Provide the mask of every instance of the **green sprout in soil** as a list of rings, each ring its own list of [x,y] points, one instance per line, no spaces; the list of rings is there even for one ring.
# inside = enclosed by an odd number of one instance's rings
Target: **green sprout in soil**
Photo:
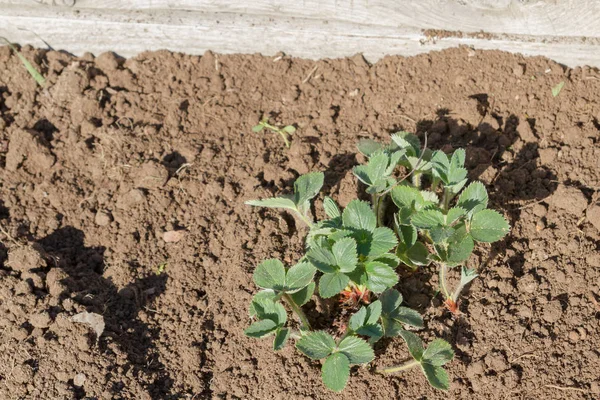
[[[290,145],[289,136],[296,132],[296,128],[291,125],[287,125],[282,128],[272,125],[268,123],[268,118],[264,117],[257,125],[252,128],[252,131],[256,133],[260,132],[265,128],[271,131],[280,135],[284,141],[285,144],[289,149]]]
[[[28,72],[32,77],[38,84],[39,86],[44,87],[46,82],[45,78],[40,74],[37,70],[18,50],[13,44],[4,37],[0,37],[0,39],[4,41],[15,53],[21,61],[25,67]]]
[[[391,143],[386,145],[370,140],[361,140],[357,147],[367,160],[367,164],[354,167],[354,175],[365,185],[372,202],[353,200],[342,210],[331,197],[324,197],[323,203],[326,219],[314,222],[311,212],[312,202],[323,186],[325,176],[320,172],[313,172],[299,177],[294,184],[294,193],[273,198],[248,201],[249,205],[285,209],[293,213],[310,228],[305,242],[306,252],[295,265],[288,267],[275,258],[264,261],[254,270],[253,281],[261,290],[252,298],[249,315],[255,320],[245,332],[247,336],[258,338],[274,336],[273,349],[280,350],[291,338],[300,352],[310,358],[322,361],[322,376],[324,384],[333,391],[342,391],[349,379],[351,366],[371,363],[375,358],[373,347],[383,337],[403,337],[414,360],[398,366],[382,368],[376,371],[386,374],[403,371],[419,366],[431,385],[442,390],[448,389],[450,380],[443,366],[453,358],[452,345],[441,339],[434,339],[425,350],[421,339],[408,329],[422,329],[424,325],[422,315],[403,305],[403,297],[395,287],[399,281],[398,266],[413,273],[431,265],[439,272],[439,284],[445,306],[454,314],[459,313],[459,298],[462,291],[477,275],[474,269],[465,266],[477,242],[489,243],[499,240],[509,232],[509,225],[500,213],[487,209],[488,195],[485,186],[479,182],[467,183],[467,171],[464,166],[466,152],[460,148],[451,154],[422,148],[418,136],[404,132],[393,134]],[[303,308],[316,295],[323,299],[337,298],[344,310],[350,310],[350,318],[344,313],[334,316],[340,323],[341,329],[315,330]],[[460,280],[454,288],[450,287],[449,274],[456,269],[460,270]],[[288,323],[285,305],[297,316],[298,324]],[[405,170],[401,179],[397,178],[400,169]]]

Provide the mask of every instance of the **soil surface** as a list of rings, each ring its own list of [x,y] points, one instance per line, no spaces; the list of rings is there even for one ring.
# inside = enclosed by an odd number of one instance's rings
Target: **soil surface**
[[[78,58],[59,52],[22,48],[48,80],[47,89],[40,89],[7,46],[0,50],[0,240],[0,399],[393,399],[595,399],[600,398],[600,204],[600,75],[587,68],[568,69],[546,59],[460,48],[408,58],[388,57],[371,66],[359,56],[345,59],[312,61],[280,56],[206,54],[202,57],[162,52],[145,53],[127,60],[108,54]],[[402,129],[428,135],[430,148],[450,150],[465,145],[470,176],[488,184],[492,206],[508,216],[514,229],[504,241],[477,249],[469,263],[481,273],[459,305],[463,315],[454,318],[441,306],[433,267],[403,277],[398,287],[409,304],[425,314],[426,327],[420,334],[426,341],[440,336],[451,342],[458,356],[448,366],[453,381],[447,395],[429,388],[419,370],[386,377],[375,374],[372,367],[353,368],[348,388],[339,396],[327,391],[320,381],[320,363],[308,360],[290,346],[275,354],[270,340],[246,339],[242,330],[250,323],[246,308],[255,289],[251,277],[255,265],[265,258],[279,257],[290,264],[300,257],[305,229],[287,213],[244,206],[245,200],[287,192],[296,176],[315,169],[325,172],[324,192],[345,205],[361,191],[350,169],[360,161],[355,145],[360,136],[388,140],[390,133]],[[378,345],[376,367],[398,364],[409,356],[399,337]],[[273,124],[297,126],[290,149],[286,149],[278,135],[250,130],[265,113]],[[85,311],[101,315],[105,327],[73,321],[74,316]],[[311,316],[318,324],[320,308],[310,303]],[[565,86],[555,98],[551,89],[562,81]]]

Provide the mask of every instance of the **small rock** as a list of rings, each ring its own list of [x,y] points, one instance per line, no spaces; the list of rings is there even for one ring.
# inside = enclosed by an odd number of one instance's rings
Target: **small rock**
[[[103,316],[99,314],[95,313],[90,313],[85,311],[75,315],[71,318],[73,322],[82,323],[87,325],[95,331],[97,340],[101,336],[105,328],[105,324]]]
[[[46,312],[42,312],[42,313],[33,315],[29,318],[29,322],[32,326],[36,328],[43,329],[48,327],[51,321],[51,319],[48,313]]]
[[[82,387],[84,384],[86,380],[86,375],[82,373],[78,373],[80,374],[75,375],[73,379],[73,382],[74,386],[78,387]]]
[[[105,226],[109,225],[112,219],[110,214],[100,210],[96,213],[95,218],[95,223],[99,226]]]
[[[178,242],[185,236],[186,232],[185,230],[175,230],[171,231],[168,231],[163,234],[163,240],[167,243],[174,243]]]

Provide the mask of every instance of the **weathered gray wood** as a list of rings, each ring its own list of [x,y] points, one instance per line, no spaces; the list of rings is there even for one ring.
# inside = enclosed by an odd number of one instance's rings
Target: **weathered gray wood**
[[[257,0],[251,1],[229,0],[0,0],[0,34],[15,42],[44,46],[43,39],[55,48],[78,54],[88,51],[95,53],[111,50],[128,57],[145,50],[167,49],[199,55],[208,49],[223,53],[260,53],[272,55],[280,51],[300,57],[317,58],[346,56],[361,52],[372,62],[387,54],[411,55],[463,44],[482,49],[499,49],[531,55],[544,55],[571,66],[585,64],[600,66],[600,2],[592,0],[403,0]],[[492,33],[491,38],[463,37],[428,38],[422,33],[426,29]]]

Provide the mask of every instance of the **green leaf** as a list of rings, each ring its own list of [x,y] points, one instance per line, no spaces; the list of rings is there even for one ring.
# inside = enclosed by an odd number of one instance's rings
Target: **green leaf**
[[[449,210],[445,218],[446,219],[445,224],[447,225],[451,225],[464,215],[466,214],[466,210],[461,207],[454,207]]]
[[[289,293],[298,291],[303,288],[310,284],[313,279],[316,272],[315,267],[311,263],[307,262],[302,262],[295,265],[288,270],[286,274],[285,283],[285,291]]]
[[[392,141],[400,148],[406,150],[409,155],[419,157],[421,152],[420,148],[421,144],[420,139],[415,135],[405,131],[401,131],[391,135]]]
[[[277,259],[269,259],[262,262],[254,271],[253,278],[256,285],[265,289],[284,290],[285,286],[285,268],[282,262]]]
[[[309,249],[306,255],[309,261],[318,269],[322,272],[327,273],[331,273],[336,272],[336,260],[334,254],[329,250],[320,246],[315,245]]]
[[[287,319],[287,314],[283,305],[278,302],[268,299],[258,299],[253,301],[253,307],[255,314],[257,318],[263,320],[268,319],[273,321],[279,326],[283,326]]]
[[[461,273],[460,286],[463,287],[469,283],[478,276],[475,269],[468,268],[464,266],[463,266],[461,270]]]
[[[426,246],[420,242],[416,242],[412,247],[405,251],[397,253],[398,256],[401,260],[403,262],[412,268],[417,268],[420,266],[424,266],[429,265],[430,261],[429,257],[430,253]]]
[[[379,319],[381,315],[382,310],[382,306],[381,301],[377,300],[373,302],[367,307],[367,317],[366,315],[365,325],[376,324]]]
[[[422,190],[421,193],[425,202],[425,205],[431,204],[435,204],[436,206],[439,202],[439,199],[437,195],[433,192],[424,190]]]
[[[357,244],[355,240],[351,238],[344,238],[337,241],[332,247],[332,252],[336,260],[336,264],[341,272],[349,272],[353,271],[356,267],[358,261],[357,248]]]
[[[292,134],[296,132],[296,128],[295,127],[291,125],[288,125],[283,128],[282,127],[282,132],[283,131],[289,134]]]
[[[435,339],[429,344],[427,348],[424,352],[422,356],[422,361],[435,366],[441,366],[452,360],[454,356],[454,351],[449,343],[442,339]]]
[[[265,301],[269,301],[273,302],[277,295],[274,291],[270,289],[266,289],[261,291],[254,295],[250,304],[249,311],[249,316],[254,317],[257,313],[255,306],[255,304]]]
[[[434,244],[446,243],[449,238],[456,232],[456,228],[447,226],[437,226],[429,230],[430,237]]]
[[[360,139],[357,145],[359,152],[368,157],[369,157],[373,154],[381,150],[382,150],[383,146],[379,143],[373,140],[369,139]]]
[[[287,328],[282,328],[277,331],[277,332],[274,340],[273,347],[275,351],[281,350],[285,345],[288,339],[290,334],[290,330]]]
[[[310,358],[318,360],[326,357],[331,354],[336,347],[333,337],[325,332],[321,331],[314,331],[316,332],[311,332],[301,337],[296,343],[297,349]]]
[[[254,322],[251,326],[247,328],[244,332],[247,336],[257,338],[261,338],[274,332],[278,327],[277,323],[269,319],[265,319]]]
[[[395,205],[399,208],[420,209],[420,206],[424,203],[424,199],[420,191],[416,188],[404,185],[400,185],[393,188],[391,192],[391,197]]]
[[[463,190],[458,198],[457,206],[466,210],[468,218],[473,214],[486,208],[488,204],[488,194],[484,184],[478,181],[472,183]]]
[[[365,306],[362,306],[359,310],[358,312],[357,312],[350,318],[348,326],[352,331],[355,331],[365,324],[365,322],[367,315],[367,310]]]
[[[332,219],[336,218],[341,217],[341,213],[336,203],[331,197],[327,196],[326,196],[323,201],[323,206],[328,217]]]
[[[290,295],[294,301],[298,306],[301,306],[307,303],[311,299],[316,287],[316,286],[315,282],[310,282],[309,285],[299,291],[294,293]]]
[[[372,259],[366,260],[369,261],[375,261],[383,263],[387,265],[391,268],[393,269],[397,268],[400,263],[401,260],[394,254],[390,253],[384,253]]]
[[[358,200],[352,200],[344,210],[342,214],[343,225],[346,227],[358,229],[363,229],[371,232],[375,229],[377,224],[376,217],[369,204],[366,202]]]
[[[349,360],[343,353],[335,353],[327,358],[322,367],[322,379],[326,387],[335,392],[341,392],[345,387],[349,378],[350,364]]]
[[[297,207],[293,200],[289,198],[283,197],[279,197],[275,198],[271,198],[258,200],[250,200],[245,202],[246,205],[263,207],[272,208],[281,208],[288,209],[293,211],[297,211]]]
[[[264,129],[264,125],[260,124],[258,125],[253,126],[252,131],[256,133],[260,132]]]
[[[317,195],[322,187],[324,182],[324,174],[321,172],[313,172],[300,176],[294,183],[295,202],[298,207],[303,205]]]
[[[424,354],[423,344],[420,338],[415,334],[407,330],[403,330],[399,332],[400,334],[407,344],[410,353],[415,360],[420,361],[422,360],[423,352]]]
[[[410,225],[400,225],[396,219],[397,231],[400,238],[398,249],[401,251],[405,250],[413,246],[416,242],[418,238],[418,234],[417,230],[414,226]]]
[[[561,91],[565,84],[565,83],[566,82],[562,81],[552,88],[552,95],[553,97],[557,97]]]
[[[404,330],[401,324],[398,322],[383,315],[382,320],[383,333],[385,337],[394,337],[399,336],[400,332]]]
[[[369,325],[364,325],[359,328],[354,332],[359,335],[366,336],[370,337],[369,343],[374,343],[384,335],[383,329],[380,324],[367,324]]]
[[[445,216],[441,211],[432,209],[425,209],[413,215],[411,219],[412,224],[418,228],[425,229],[430,229],[435,227],[444,225],[445,220]]]
[[[392,315],[394,320],[400,323],[418,328],[423,328],[423,319],[421,315],[416,311],[410,308],[401,306],[396,309]]]
[[[366,285],[369,289],[375,293],[380,293],[393,286],[398,282],[398,276],[394,270],[387,265],[379,262],[367,262],[365,267],[368,278]]]
[[[501,214],[493,210],[483,210],[474,214],[471,222],[470,229],[471,236],[476,240],[480,242],[486,242],[491,243],[499,240],[507,234],[510,228],[508,223]]]
[[[326,273],[320,278],[319,285],[319,293],[321,297],[325,298],[329,298],[334,296],[341,292],[348,284],[350,280],[348,276],[343,273],[339,272],[335,272],[333,273]]]
[[[421,363],[422,369],[427,379],[431,386],[438,389],[443,390],[448,390],[449,386],[449,378],[447,373],[442,367],[436,366],[426,363]]]
[[[5,38],[1,38],[15,53],[33,79],[37,82],[39,86],[44,87],[46,82],[45,78],[40,74],[38,70],[34,67],[12,43]]]
[[[450,161],[450,165],[451,169],[463,168],[464,166],[465,161],[466,157],[466,151],[462,148],[458,148],[460,149],[455,150],[452,156]]]
[[[442,151],[438,150],[433,153],[431,159],[433,176],[439,179],[446,184],[449,183],[448,179],[448,175],[450,168],[450,162],[446,154]]]
[[[398,241],[396,236],[394,232],[390,229],[386,227],[378,227],[373,230],[372,235],[370,248],[368,253],[368,257],[377,257],[386,253],[387,253],[397,245]]]
[[[390,314],[400,306],[403,301],[403,297],[400,292],[395,289],[389,289],[380,294],[379,300],[382,306],[382,314]]]
[[[474,243],[472,238],[466,230],[463,224],[457,228],[453,234],[448,240],[447,259],[445,260],[454,265],[459,264],[467,260],[470,256],[474,248]]]
[[[378,300],[372,303],[367,307],[363,306],[350,318],[348,326],[353,331],[359,333],[360,327],[371,326],[376,325],[381,315],[381,302]]]
[[[374,353],[372,347],[364,340],[360,338],[353,336],[348,336],[339,343],[338,347],[338,351],[342,353],[347,357],[351,364],[362,364],[370,362],[374,359]]]

